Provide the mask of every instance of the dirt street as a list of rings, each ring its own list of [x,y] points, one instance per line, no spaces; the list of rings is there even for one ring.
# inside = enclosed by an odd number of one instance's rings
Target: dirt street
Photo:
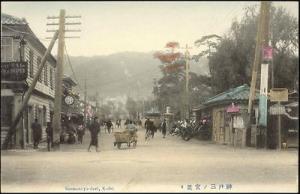
[[[136,148],[128,148],[124,143],[120,150],[113,146],[114,135],[101,132],[100,139],[100,152],[96,152],[93,146],[91,152],[87,152],[89,141],[89,132],[85,136],[83,144],[67,145],[61,145],[60,151],[48,152],[43,147],[37,151],[31,149],[27,150],[13,150],[1,152],[1,188],[2,192],[88,192],[207,192],[298,192],[298,150],[273,151],[269,150],[258,150],[254,148],[236,149],[227,145],[217,145],[210,142],[193,139],[187,142],[183,141],[180,137],[168,136],[163,140],[161,133],[156,133],[154,139],[144,142],[144,129],[140,129],[138,143]]]

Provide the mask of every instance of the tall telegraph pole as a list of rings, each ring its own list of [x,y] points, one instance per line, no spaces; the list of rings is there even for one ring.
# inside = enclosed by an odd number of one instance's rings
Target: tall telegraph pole
[[[49,19],[59,19],[58,23],[47,23],[47,25],[58,25],[59,27],[58,32],[59,30],[58,39],[58,43],[57,62],[56,66],[55,87],[54,112],[52,125],[53,127],[53,141],[54,145],[58,146],[59,145],[61,128],[61,117],[62,91],[63,68],[64,62],[65,38],[80,38],[77,36],[65,37],[65,31],[66,32],[80,32],[80,30],[69,30],[71,29],[65,30],[65,26],[68,25],[75,25],[82,24],[79,22],[71,22],[67,23],[65,22],[66,18],[79,18],[82,16],[66,16],[66,13],[64,9],[61,9],[59,17],[55,16],[49,17],[46,18]],[[47,32],[52,32],[56,30],[54,30],[47,30]]]
[[[185,51],[185,83],[184,100],[184,114],[183,114],[185,118],[182,119],[189,119],[190,106],[189,101],[189,77],[190,63],[189,65],[190,59],[190,54],[189,49],[192,49],[192,47],[188,47],[188,44],[186,44]]]
[[[262,23],[262,32],[263,34],[262,45],[261,45],[263,52],[261,67],[261,80],[260,85],[259,106],[259,124],[262,136],[263,136],[264,142],[264,146],[267,146],[267,127],[268,101],[268,84],[269,64],[269,60],[266,55],[265,50],[269,49],[269,28],[270,8],[270,2],[265,1],[263,5],[263,15],[264,17]]]
[[[263,39],[266,32],[268,26],[268,22],[266,22],[266,15],[268,7],[268,3],[270,2],[263,1],[262,3],[261,1],[260,15],[258,25],[256,41],[255,53],[254,64],[253,62],[252,72],[252,76],[250,90],[248,105],[248,112],[249,116],[248,121],[248,127],[247,125],[248,130],[251,130],[251,119],[252,105],[253,101],[255,98],[255,94],[258,68],[260,60],[261,60],[261,54],[263,43]]]
[[[55,83],[56,81],[55,88],[55,96],[53,122],[53,141],[55,144],[59,144],[59,136],[61,129],[61,110],[62,90],[62,83],[63,73],[64,55],[64,51],[65,43],[64,39],[65,33],[65,10],[60,10],[59,23],[59,30],[58,45],[58,49],[56,70]]]
[[[188,50],[188,45],[186,45],[185,60],[186,58],[185,75],[186,79],[185,88],[185,118],[188,119],[189,119],[189,113],[190,109],[188,108],[190,108],[189,103],[189,68],[190,68],[189,66],[190,54]]]

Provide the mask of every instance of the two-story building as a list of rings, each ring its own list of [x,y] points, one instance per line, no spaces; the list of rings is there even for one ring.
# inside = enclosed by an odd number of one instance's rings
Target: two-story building
[[[24,96],[29,87],[32,82],[34,77],[37,72],[43,56],[46,51],[46,47],[42,43],[35,35],[29,26],[26,20],[9,15],[1,13],[1,90],[1,145],[6,137],[7,132],[23,101]],[[28,103],[27,107],[23,113],[23,117],[17,127],[17,132],[12,138],[10,146],[15,147],[24,146],[32,144],[33,141],[31,125],[36,117],[43,128],[42,138],[46,137],[45,129],[46,127],[46,123],[50,121],[53,115],[55,83],[55,78],[56,60],[51,54],[48,58]]]

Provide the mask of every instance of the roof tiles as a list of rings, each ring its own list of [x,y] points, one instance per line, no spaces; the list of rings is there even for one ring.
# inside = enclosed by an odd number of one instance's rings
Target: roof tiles
[[[25,18],[23,18],[21,19],[14,16],[9,15],[7,14],[1,13],[1,24],[4,25],[2,24],[11,25],[24,25],[28,24]]]

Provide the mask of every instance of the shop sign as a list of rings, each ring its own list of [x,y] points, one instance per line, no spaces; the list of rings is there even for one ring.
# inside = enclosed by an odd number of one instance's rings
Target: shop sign
[[[282,105],[274,104],[276,105],[271,106],[270,109],[270,114],[273,115],[282,115],[286,113],[285,107]]]
[[[240,107],[234,105],[234,103],[232,103],[231,106],[229,106],[226,110],[227,113],[236,113],[240,111]]]
[[[2,80],[11,81],[22,81],[26,80],[27,76],[27,71],[28,73],[27,66],[27,62],[1,62],[1,78]]]
[[[240,128],[241,129],[245,127],[243,118],[241,117],[243,116],[234,116],[233,119],[233,127],[236,128]]]
[[[287,102],[288,100],[288,89],[286,88],[272,88],[270,91],[270,101],[273,102]]]
[[[273,51],[272,47],[268,46],[267,46],[263,48],[263,59],[268,61],[272,60],[273,56],[272,58],[273,52]]]

